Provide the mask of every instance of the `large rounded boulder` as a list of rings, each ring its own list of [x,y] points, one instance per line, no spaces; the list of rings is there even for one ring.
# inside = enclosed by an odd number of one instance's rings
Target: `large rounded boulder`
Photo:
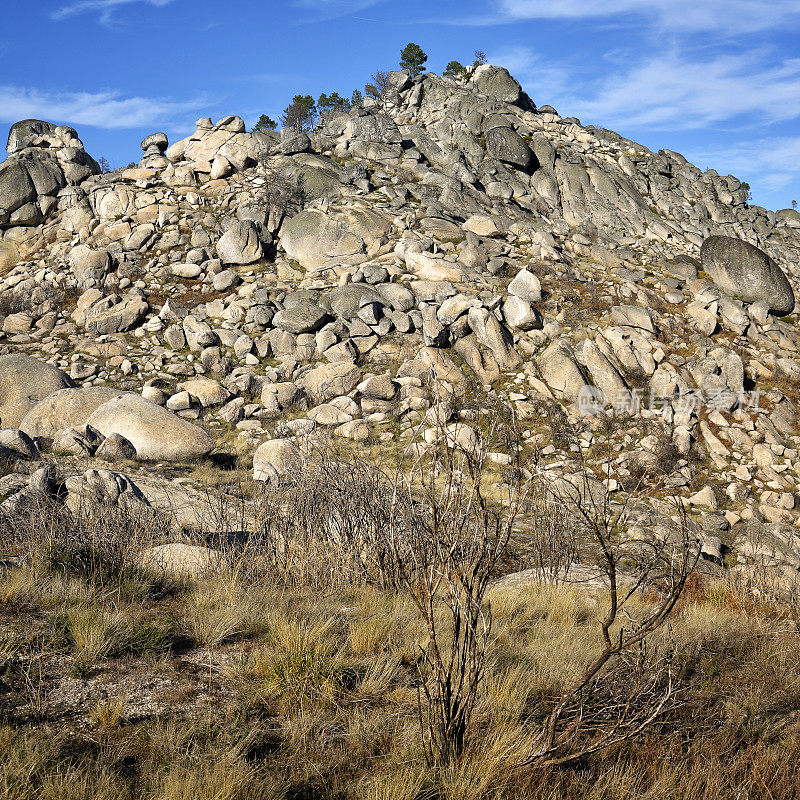
[[[538,365],[544,381],[557,397],[567,402],[572,402],[578,398],[582,389],[588,384],[569,341],[562,338],[551,343],[538,358]]]
[[[218,255],[224,264],[248,265],[257,261],[264,256],[263,245],[259,237],[258,231],[251,219],[234,223],[220,239],[216,247]]]
[[[349,361],[325,364],[310,370],[294,382],[303,390],[313,403],[322,404],[351,391],[358,383],[361,377],[360,369]]]
[[[477,67],[473,75],[472,80],[480,92],[495,100],[511,104],[519,103],[523,95],[521,86],[505,68],[488,64]]]
[[[302,457],[301,452],[295,443],[287,439],[276,439],[264,442],[256,451],[253,458],[254,479],[258,481],[269,481],[295,475],[299,472],[302,464]]]
[[[63,430],[82,427],[96,409],[113,398],[121,397],[124,393],[110,387],[92,386],[93,387],[60,389],[39,402],[31,408],[19,424],[20,430],[32,437],[44,437],[53,438]]]
[[[0,357],[0,424],[4,427],[19,427],[21,421],[35,405],[58,390],[74,387],[73,381],[63,372],[54,366],[26,355],[14,354]]]
[[[138,458],[147,461],[191,461],[207,455],[213,448],[213,441],[203,429],[152,403],[139,395],[129,393],[113,398],[96,408],[85,422],[107,437],[115,433],[121,435],[134,446]]]
[[[366,209],[333,209],[326,213],[314,210],[303,211],[283,224],[279,241],[289,257],[296,260],[306,269],[315,269],[334,264],[355,264],[364,262],[371,251],[376,250],[385,235],[389,232],[392,223],[377,213]]]
[[[112,268],[112,259],[109,252],[103,249],[97,250],[81,244],[71,250],[68,259],[70,269],[82,290],[99,285]]]
[[[535,162],[535,157],[527,142],[511,127],[500,126],[491,129],[485,135],[487,150],[491,156],[521,171],[529,171]]]
[[[703,243],[700,254],[703,268],[718,287],[731,296],[737,297],[748,303],[764,300],[769,306],[771,312],[777,315],[785,315],[794,311],[795,297],[790,282],[779,266],[762,250],[742,240],[730,237],[712,236]]]

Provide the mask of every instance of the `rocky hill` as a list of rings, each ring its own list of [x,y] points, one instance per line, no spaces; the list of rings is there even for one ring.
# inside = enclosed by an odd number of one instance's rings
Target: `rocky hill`
[[[704,532],[705,558],[732,568],[755,558],[795,577],[800,561],[796,527],[800,512],[800,334],[794,300],[800,274],[800,214],[751,206],[747,187],[734,177],[700,170],[674,151],[652,151],[611,131],[590,127],[533,102],[506,70],[486,64],[457,79],[393,72],[383,96],[344,113],[327,113],[309,135],[248,133],[240,117],[198,120],[196,133],[171,145],[162,132],[144,138],[139,166],[102,174],[73,129],[30,119],[13,125],[0,175],[0,418],[3,454],[19,463],[0,483],[6,509],[57,481],[73,496],[88,488],[114,503],[125,493],[155,504],[164,500],[164,480],[182,464],[229,451],[252,461],[256,480],[274,480],[293,469],[307,442],[322,433],[383,448],[410,443],[420,426],[441,422],[457,442],[468,445],[480,435],[481,407],[490,401],[517,410],[523,447],[541,452],[540,469],[569,476],[589,472],[593,486],[612,493],[642,475],[658,475],[661,491],[640,524],[652,528],[675,510],[659,498],[680,496]],[[127,477],[108,465],[125,459]],[[602,420],[611,413],[617,421],[609,434]],[[50,465],[33,471],[44,451]],[[556,428],[574,433],[565,445]],[[502,465],[508,453],[491,454]]]

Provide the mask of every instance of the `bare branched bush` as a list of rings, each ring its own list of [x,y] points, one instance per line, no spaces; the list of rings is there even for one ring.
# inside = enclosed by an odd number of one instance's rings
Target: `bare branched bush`
[[[404,477],[398,473],[389,534],[394,571],[426,624],[428,639],[418,658],[421,726],[428,762],[445,765],[459,759],[465,748],[470,721],[486,666],[486,654],[492,622],[491,609],[484,596],[503,558],[529,485],[518,454],[505,486],[504,497],[498,502],[489,501],[486,485],[486,443],[505,423],[498,417],[493,418],[485,435],[465,444],[458,434],[442,426],[432,449],[421,454]]]
[[[139,577],[139,555],[144,547],[166,540],[170,529],[168,520],[144,504],[114,505],[85,501],[73,511],[58,501],[42,495],[31,495],[23,511],[0,514],[0,548],[4,553],[15,555],[28,563],[40,564],[50,571],[68,576],[81,575],[97,588],[119,588],[128,579]]]
[[[555,765],[572,762],[633,737],[642,732],[677,701],[671,670],[673,651],[657,652],[649,646],[650,636],[667,622],[699,558],[699,547],[681,505],[676,503],[675,523],[670,531],[639,533],[640,528],[632,524],[640,502],[648,495],[645,487],[614,500],[606,487],[585,475],[572,481],[562,479],[550,485],[553,502],[565,508],[578,522],[588,558],[594,567],[586,579],[597,586],[605,600],[605,610],[599,625],[599,650],[576,680],[554,704],[523,763]]]
[[[301,469],[291,482],[267,485],[256,501],[256,524],[254,533],[245,545],[256,557],[248,559],[247,571],[257,578],[258,569],[284,585],[303,585],[328,590],[336,586],[372,584],[388,588],[396,584],[389,545],[386,538],[392,507],[392,479],[379,465],[360,459],[343,460],[331,447],[319,447],[308,454]]]
[[[575,514],[561,504],[556,503],[540,482],[531,487],[525,507],[525,521],[523,527],[526,539],[526,561],[541,581],[557,584],[566,581],[571,575],[572,567],[579,561],[580,551],[581,525]]]
[[[306,198],[306,194],[301,181],[296,180],[291,176],[282,172],[274,166],[270,157],[265,154],[260,160],[261,167],[265,180],[263,186],[259,188],[255,198],[255,205],[263,209],[266,214],[270,230],[277,230],[285,218],[303,209]]]
[[[797,552],[791,541],[769,533],[767,528],[757,521],[751,521],[745,528],[745,546],[740,547],[739,562],[726,576],[725,587],[725,603],[746,613],[755,611],[768,612],[770,616],[784,618],[791,621],[795,629],[800,633],[800,589],[798,585],[796,568],[789,565],[797,560]],[[782,569],[776,567],[781,563],[785,564]]]
[[[503,437],[508,442],[517,438],[505,430],[508,421],[492,414],[474,441],[462,442],[457,429],[438,426],[433,444],[407,451],[419,455],[391,472],[363,459],[342,460],[328,447],[311,452],[290,483],[268,485],[257,504],[257,530],[245,545],[253,555],[244,559],[251,580],[269,576],[287,585],[305,585],[327,590],[342,585],[374,585],[407,593],[424,623],[428,641],[418,652],[420,714],[429,761],[444,764],[461,754],[485,665],[485,655],[491,628],[491,611],[484,598],[491,579],[496,577],[527,489],[527,478],[518,457],[502,483],[494,483],[487,492],[486,443]]]
[[[371,83],[365,85],[365,89],[366,95],[377,99],[382,97],[388,84],[388,71],[382,70],[376,70],[371,76]]]

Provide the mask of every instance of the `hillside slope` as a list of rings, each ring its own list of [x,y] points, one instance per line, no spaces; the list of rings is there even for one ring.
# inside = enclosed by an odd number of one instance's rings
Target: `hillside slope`
[[[256,479],[274,479],[291,471],[295,453],[320,433],[385,448],[412,441],[418,427],[444,420],[464,442],[481,431],[481,407],[492,401],[515,409],[521,422],[521,446],[542,453],[541,468],[558,474],[588,473],[612,492],[645,474],[659,479],[662,498],[681,496],[703,530],[706,557],[721,564],[759,559],[795,578],[800,561],[798,522],[800,336],[794,307],[800,273],[800,214],[750,206],[747,189],[736,178],[698,169],[677,153],[647,148],[534,103],[505,69],[486,65],[459,79],[391,73],[385,94],[346,113],[326,115],[309,135],[247,133],[240,117],[198,121],[195,134],[170,146],[164,133],[146,137],[139,166],[102,175],[72,129],[28,119],[13,126],[0,176],[0,295],[3,305],[0,414],[3,427],[20,429],[45,449],[83,459],[87,467],[123,458],[142,461],[128,483],[166,471],[157,465],[203,458],[216,446],[254,460]],[[675,511],[656,496],[644,525],[655,528]],[[6,484],[7,508],[32,489],[13,479]],[[612,408],[619,422],[605,435],[599,420]],[[565,446],[553,433],[559,425],[575,435]],[[19,355],[51,363],[56,373]]]

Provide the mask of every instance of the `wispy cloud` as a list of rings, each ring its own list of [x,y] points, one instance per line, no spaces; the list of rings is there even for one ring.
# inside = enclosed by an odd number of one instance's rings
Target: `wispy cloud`
[[[27,118],[39,118],[74,125],[87,125],[107,129],[117,129],[164,126],[177,123],[184,124],[187,116],[211,105],[211,100],[204,95],[185,100],[162,97],[123,96],[120,92],[109,90],[97,92],[49,93],[30,88],[0,85],[0,121],[11,122]]]
[[[574,73],[564,65],[556,64],[546,59],[529,47],[523,46],[510,46],[489,52],[487,58],[490,63],[503,66],[522,83],[538,102],[543,103],[555,102],[554,98],[563,96],[574,80]]]
[[[800,118],[800,58],[775,59],[770,53],[759,51],[715,55],[703,58],[673,51],[638,60],[617,59],[593,77],[553,64],[544,64],[530,48],[518,47],[490,56],[495,63],[512,64],[517,68],[516,74],[536,102],[556,105],[562,113],[604,126],[660,130],[693,129],[722,124],[735,119],[737,127],[747,127],[750,119],[753,126]]]
[[[141,3],[156,7],[164,7],[175,0],[75,0],[60,7],[51,13],[51,18],[55,20],[62,20],[74,16],[87,13],[97,13],[100,23],[107,24],[112,21],[114,11],[124,6]]]
[[[682,32],[712,31],[716,36],[749,33],[800,24],[800,5],[793,0],[666,0],[497,0],[489,13],[468,18],[462,23],[475,25],[502,24],[531,20],[571,20],[629,18],[639,24],[643,21],[648,21],[663,30]]]
[[[692,129],[749,116],[753,123],[778,122],[797,118],[800,114],[800,57],[775,62],[765,60],[762,53],[744,53],[721,55],[700,60],[674,53],[666,53],[643,61],[629,68],[609,74],[595,88],[594,95],[567,97],[572,107],[572,113],[610,125],[624,124],[655,129]]]
[[[311,21],[323,21],[346,16],[385,2],[385,0],[292,0],[291,5],[299,9],[303,9],[311,12]]]
[[[774,137],[742,142],[722,147],[690,149],[683,154],[701,167],[712,165],[721,172],[729,172],[749,181],[755,190],[758,187],[770,192],[780,193],[800,178],[800,137]]]

